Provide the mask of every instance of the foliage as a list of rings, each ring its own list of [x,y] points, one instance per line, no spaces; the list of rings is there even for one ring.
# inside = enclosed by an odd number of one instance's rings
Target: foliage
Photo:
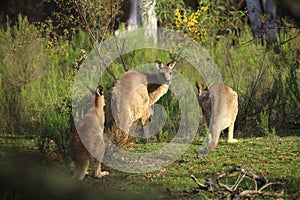
[[[249,42],[252,38],[251,32],[248,27],[244,27],[242,31],[242,35],[238,38],[234,35],[223,36],[216,44],[212,51],[213,58],[221,72],[224,81],[239,93],[239,111],[236,124],[236,128],[241,129],[250,135],[255,133],[256,120],[259,119],[259,113],[264,112],[268,120],[268,127],[274,127],[277,131],[278,128],[289,127],[286,120],[292,119],[295,111],[289,110],[297,108],[296,104],[291,105],[295,98],[291,91],[292,88],[286,84],[286,80],[290,80],[290,66],[294,66],[298,56],[289,50],[293,49],[297,52],[299,40],[295,40],[291,43],[286,43],[281,46],[281,53],[275,54],[271,51],[266,51],[262,46]],[[286,35],[282,35],[281,41],[288,37],[292,37],[294,33],[292,31]],[[293,79],[295,84],[300,80],[296,77]],[[233,40],[239,40],[235,45],[231,44]],[[288,112],[290,117],[284,117]],[[250,127],[254,128],[251,132]]]
[[[41,75],[43,69],[38,67],[45,62],[43,55],[38,49],[41,47],[41,38],[39,38],[39,33],[33,25],[29,25],[27,18],[23,20],[20,16],[18,26],[11,28],[8,26],[6,31],[1,29],[1,40],[0,53],[1,61],[0,66],[2,92],[3,98],[1,98],[1,112],[2,116],[1,126],[8,133],[20,132],[22,125],[22,120],[21,111],[23,106],[20,97],[20,93],[25,85],[36,81]],[[35,54],[37,56],[31,57],[31,53]],[[8,94],[15,94],[13,95],[6,95]]]
[[[205,12],[208,8],[208,4],[207,6],[203,6],[196,11],[197,12],[192,12],[187,16],[185,10],[181,10],[177,9],[175,10],[176,26],[178,29],[186,33],[187,36],[200,42],[200,43],[204,43],[206,38],[207,32],[207,30],[205,26],[206,21],[205,20],[206,15]]]
[[[92,47],[91,42],[97,42],[109,36],[115,17],[120,13],[117,6],[114,11],[110,11],[115,5],[120,6],[120,2],[96,1],[56,1],[65,13],[53,13],[57,18],[61,20],[61,24],[53,18],[47,21],[36,24],[29,23],[26,17],[18,16],[18,23],[14,26],[8,23],[5,29],[0,29],[0,105],[0,133],[21,135],[25,134],[34,135],[42,153],[53,149],[66,156],[69,132],[73,78],[77,78],[73,67],[78,69]],[[172,28],[182,31],[202,44],[209,52],[222,75],[224,82],[239,93],[239,110],[235,132],[240,132],[239,137],[279,134],[282,129],[299,129],[300,120],[299,111],[300,88],[299,79],[299,32],[294,29],[287,29],[281,35],[281,42],[279,55],[267,50],[253,41],[252,33],[247,25],[243,23],[244,12],[228,7],[223,1],[202,1],[200,7],[196,10],[183,6],[183,1],[178,0],[169,2],[165,1],[158,2],[157,11],[159,20],[164,27]],[[151,49],[141,49],[126,54],[112,63],[109,67],[118,78],[124,71],[124,67],[132,69],[146,63],[153,63],[156,59],[166,63],[171,60],[170,54],[161,50]],[[166,122],[155,141],[168,141],[173,138],[180,124],[180,107],[178,101],[172,93],[168,92],[157,102],[164,107],[166,114]],[[190,64],[182,60],[176,68],[192,86],[197,79],[201,83],[201,79]],[[106,71],[99,82],[108,91],[115,81]],[[201,120],[198,136],[203,136],[206,132]],[[73,28],[66,24],[73,22]],[[293,37],[297,39],[288,41]]]
[[[189,178],[190,174],[205,178],[234,165],[264,172],[272,178],[289,178],[291,187],[286,188],[286,199],[296,199],[299,186],[299,128],[300,124],[299,107],[300,96],[299,71],[299,31],[292,29],[282,31],[280,39],[280,52],[276,54],[255,43],[249,28],[242,20],[244,13],[233,8],[226,7],[227,1],[202,1],[199,10],[192,10],[184,6],[182,0],[156,2],[158,17],[162,26],[183,31],[206,47],[219,69],[225,83],[231,86],[239,95],[239,109],[238,118],[235,124],[237,136],[241,142],[236,144],[227,144],[221,139],[219,146],[207,158],[199,159],[197,154],[207,129],[203,128],[202,120],[196,137],[189,149],[184,155],[169,166],[158,171],[142,174],[127,174],[112,170],[111,176],[98,180],[87,178],[84,184],[96,185],[101,184],[105,190],[129,192],[142,196],[146,193],[155,194],[153,198],[165,197],[165,187],[173,190],[192,189],[195,183]],[[0,30],[0,106],[0,157],[5,156],[5,152],[16,153],[20,151],[22,156],[29,151],[39,150],[44,153],[54,150],[66,159],[67,145],[70,129],[72,85],[77,72],[73,67],[78,69],[90,50],[91,42],[100,41],[110,35],[115,18],[119,13],[117,6],[120,1],[57,1],[63,12],[53,14],[56,18],[37,24],[30,24],[26,17],[19,16],[17,24],[13,25],[8,23],[6,27]],[[148,152],[157,149],[173,138],[180,124],[180,106],[174,95],[170,91],[157,102],[164,107],[166,115],[166,123],[158,133],[157,140],[153,137],[152,143],[142,144],[130,144],[124,147],[132,151]],[[129,70],[146,63],[152,63],[157,60],[167,63],[171,58],[168,52],[150,49],[141,49],[126,54],[121,58],[114,61],[109,67],[118,78],[124,71],[124,63]],[[201,79],[190,64],[182,60],[175,69],[192,85]],[[115,81],[106,71],[99,82],[108,91]],[[194,198],[202,198],[209,194],[204,194]],[[209,5],[208,10],[204,9],[203,5]],[[293,130],[292,137],[287,135]]]
[[[268,136],[275,135],[276,133],[276,131],[274,127],[269,127],[269,117],[267,113],[265,112],[261,112],[259,115],[258,121],[257,119],[256,121],[258,129],[258,133],[262,134],[262,136]]]
[[[70,115],[73,72],[72,66],[76,62],[75,58],[79,58],[81,53],[79,48],[72,45],[80,46],[77,41],[84,41],[79,37],[74,37],[73,44],[64,38],[64,36],[50,38],[48,34],[52,30],[46,29],[39,29],[28,22],[27,18],[22,18],[20,15],[18,24],[12,27],[8,24],[6,30],[1,30],[0,34],[3,36],[0,42],[0,56],[2,61],[0,65],[2,93],[1,104],[1,122],[2,132],[16,134],[35,134],[39,139],[40,147],[41,152],[47,150],[51,141],[55,142],[57,150],[64,155],[66,148],[69,132],[69,121]]]
[[[173,26],[175,23],[173,15],[169,14],[171,13],[174,13],[174,10],[178,8],[185,8],[185,4],[183,0],[158,0],[160,1],[156,1],[156,5],[155,9],[156,15],[158,19],[159,24],[163,27],[169,28],[173,28]]]
[[[295,56],[293,58],[287,79],[286,80],[287,87],[289,88],[290,96],[293,98],[291,99],[294,105],[297,105],[300,101],[300,95],[299,78],[299,74],[300,56],[300,51],[299,49],[295,52]]]
[[[51,20],[55,22],[56,26],[56,29],[63,29],[63,32],[69,34],[73,34],[80,29],[84,29],[88,35],[92,44],[100,42],[104,38],[112,34],[113,30],[112,29],[115,25],[117,16],[122,13],[120,9],[122,5],[122,1],[120,0],[115,1],[103,0],[92,0],[94,1],[87,0],[83,0],[79,1],[75,0],[55,0],[56,5],[61,9],[53,13]]]
[[[220,36],[228,34],[235,33],[239,32],[240,27],[244,25],[242,19],[245,14],[241,11],[237,10],[223,2],[209,1],[201,1],[201,4],[197,10],[193,10],[190,8],[183,8],[179,6],[175,9],[174,18],[175,18],[175,22],[173,27],[178,30],[183,31],[186,35],[209,48],[210,45],[215,45],[216,39]]]

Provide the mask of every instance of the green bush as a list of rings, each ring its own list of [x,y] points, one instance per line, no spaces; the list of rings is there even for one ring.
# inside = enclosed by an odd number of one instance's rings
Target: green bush
[[[73,78],[73,67],[81,61],[78,60],[87,47],[87,37],[81,32],[74,36],[72,41],[67,40],[65,36],[51,38],[50,35],[51,30],[47,29],[42,30],[29,23],[26,17],[19,16],[19,22],[14,26],[7,25],[7,29],[0,31],[1,38],[0,43],[0,56],[2,61],[0,64],[1,90],[1,106],[0,110],[1,120],[0,124],[2,133],[25,134],[35,135],[38,139],[38,146],[42,152],[49,150],[50,146],[49,144],[54,141],[54,147],[60,153],[65,154],[70,130],[69,120],[71,113],[71,102]]]
[[[0,105],[0,132],[8,134],[28,134],[38,138],[38,145],[42,153],[53,148],[65,156],[70,128],[71,104],[73,80],[77,77],[73,67],[78,68],[86,57],[90,49],[90,39],[85,32],[79,28],[71,34],[65,30],[63,35],[54,34],[53,25],[49,22],[36,25],[30,24],[26,17],[19,16],[17,24],[13,26],[9,23],[5,29],[0,29]],[[207,49],[222,75],[224,82],[239,93],[239,112],[235,127],[240,130],[246,136],[257,135],[257,129],[276,133],[282,128],[288,128],[292,125],[298,127],[297,122],[299,115],[300,88],[298,71],[299,61],[299,40],[292,40],[281,45],[279,54],[275,54],[254,42],[250,28],[242,23],[243,12],[232,9],[226,10],[222,2],[203,2],[201,6],[208,5],[207,12],[202,12],[201,19],[203,30],[207,30],[206,39],[202,45]],[[143,49],[127,53],[120,59],[115,60],[109,67],[117,79],[124,71],[124,63],[128,70],[146,63],[152,63],[156,60],[160,60],[165,63],[171,61],[171,55],[167,52],[150,49]],[[168,140],[175,135],[180,123],[180,107],[178,101],[172,93],[170,91],[158,101],[166,110],[166,123],[160,133],[161,139]],[[169,4],[165,1],[158,2],[157,7],[158,18],[163,26],[176,29],[176,19],[175,14],[176,2],[183,3],[176,0]],[[182,59],[176,68],[192,86],[196,80],[203,83],[193,67]],[[115,81],[109,73],[105,72],[99,82],[108,91]],[[290,29],[281,35],[280,41],[284,41],[296,34],[296,30]],[[240,29],[238,34],[229,34],[221,32],[231,27]],[[96,12],[97,20],[107,18],[107,13],[101,17],[101,12]],[[165,10],[173,10],[173,15],[166,15]],[[185,8],[188,14],[196,13],[189,8]],[[206,131],[202,127],[199,132]],[[92,24],[92,15],[89,15]]]

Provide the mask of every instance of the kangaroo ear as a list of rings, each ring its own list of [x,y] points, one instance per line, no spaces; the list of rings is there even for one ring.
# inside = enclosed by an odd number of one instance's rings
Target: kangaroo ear
[[[102,86],[98,86],[96,90],[97,95],[102,96],[103,94],[103,87]]]
[[[204,92],[204,88],[196,81],[196,83],[195,84],[199,94],[200,95]]]
[[[171,62],[167,64],[168,68],[173,69],[177,63],[177,61],[171,61]]]
[[[163,66],[162,62],[157,60],[156,62],[155,60],[156,67],[159,69],[163,68]]]
[[[86,86],[87,88],[91,93],[93,96],[95,93],[95,91],[91,88],[88,86]]]

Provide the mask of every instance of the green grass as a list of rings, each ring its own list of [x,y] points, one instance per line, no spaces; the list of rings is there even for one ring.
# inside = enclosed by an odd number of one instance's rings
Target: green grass
[[[209,36],[211,41],[204,45],[215,62],[225,82],[239,93],[239,112],[235,127],[240,134],[240,142],[236,144],[228,144],[221,140],[217,149],[205,158],[197,158],[204,133],[203,126],[199,130],[200,134],[180,158],[163,169],[149,173],[135,174],[128,174],[105,167],[111,175],[97,180],[88,175],[85,180],[71,188],[81,187],[76,194],[91,188],[97,193],[104,191],[126,195],[130,197],[146,197],[150,199],[169,198],[166,188],[175,191],[193,189],[196,185],[190,177],[191,173],[200,180],[211,177],[215,174],[237,165],[255,172],[262,173],[269,179],[289,179],[289,184],[285,189],[284,199],[296,199],[300,186],[299,156],[300,143],[299,122],[299,76],[296,72],[299,62],[299,37],[280,46],[281,53],[275,55],[272,51],[268,51],[262,46],[251,41],[253,37],[249,27],[245,26],[240,37],[225,35],[221,37]],[[62,37],[55,40],[48,38],[26,20],[20,20],[18,27],[0,30],[0,35],[4,38],[0,42],[0,56],[3,61],[0,65],[0,97],[1,102],[0,111],[0,180],[0,200],[6,194],[5,199],[21,199],[23,192],[21,182],[34,194],[41,192],[41,188],[45,190],[51,187],[40,183],[49,181],[48,177],[41,180],[37,178],[48,174],[56,180],[55,184],[49,183],[56,189],[42,194],[51,196],[57,190],[61,190],[59,182],[67,180],[74,167],[61,157],[67,150],[67,140],[69,132],[69,115],[72,98],[72,90],[76,72],[73,73],[73,67],[81,64],[85,55],[90,50],[87,35],[82,32],[69,41]],[[165,108],[167,117],[165,125],[160,134],[161,143],[135,144],[128,146],[128,150],[134,152],[151,152],[164,146],[175,134],[180,122],[180,105],[170,90],[158,103]],[[165,63],[172,59],[167,51],[151,49],[143,49],[123,54],[123,61],[129,69],[159,60]],[[175,69],[193,86],[196,80],[203,84],[205,77],[201,77],[194,67],[182,58]],[[118,78],[124,71],[120,57],[108,66]],[[115,81],[106,71],[99,82],[107,91]],[[291,30],[281,34],[280,42],[292,37],[296,30]],[[293,128],[297,129],[292,133],[282,131]],[[203,199],[203,195],[195,195],[194,199]],[[15,133],[8,136],[1,133]],[[220,26],[215,26],[212,30],[217,30]],[[16,39],[15,35],[23,36]],[[10,52],[5,49],[15,49]],[[26,136],[27,132],[33,136]],[[34,175],[30,176],[31,169]],[[233,39],[236,44],[232,45]],[[229,179],[224,181],[233,182]],[[214,19],[218,17],[211,15]]]
[[[96,179],[89,175],[79,184],[84,188],[93,188],[94,191],[105,191],[109,194],[118,192],[118,195],[124,195],[129,198],[140,198],[155,199],[170,198],[167,188],[174,192],[181,190],[190,190],[197,186],[190,177],[192,174],[200,180],[213,177],[216,174],[227,170],[233,166],[240,166],[253,172],[258,174],[262,173],[265,177],[271,180],[278,179],[286,179],[290,182],[284,188],[285,190],[284,199],[294,199],[299,194],[300,180],[300,150],[299,146],[300,142],[299,132],[293,135],[280,137],[278,136],[243,138],[239,138],[240,143],[232,144],[226,143],[223,136],[216,150],[211,152],[206,158],[198,158],[196,153],[200,150],[201,138],[196,138],[185,153],[178,159],[168,166],[156,171],[147,173],[133,174],[117,171],[108,167],[104,166],[105,170],[110,171],[110,175],[101,179]],[[38,156],[34,146],[34,142],[31,138],[4,136],[0,138],[1,148],[1,161],[9,160],[9,155],[13,152],[20,152],[14,154],[15,156],[26,157],[27,163],[34,159],[34,167],[43,171],[47,174],[59,174],[64,179],[68,179],[73,169],[73,165],[67,165],[59,157],[50,156],[46,159],[45,155]],[[162,143],[148,143],[146,144],[135,144],[130,146],[130,151],[145,152],[150,152],[155,150],[163,145]],[[202,194],[191,196],[188,198],[202,198]],[[24,144],[19,147],[15,145],[16,140],[19,140],[18,144]],[[224,181],[233,182],[230,178]],[[5,166],[5,162],[1,162],[2,167]],[[247,187],[246,183],[242,183],[243,187]],[[39,191],[37,187],[35,192]],[[207,192],[203,194],[209,195]]]
[[[113,191],[117,190],[120,186],[126,188],[125,191],[132,191],[137,194],[152,193],[150,192],[166,194],[166,188],[170,188],[172,191],[176,191],[186,189],[191,189],[195,187],[195,183],[190,177],[191,173],[200,180],[206,178],[211,178],[213,175],[227,170],[233,166],[240,166],[253,172],[262,173],[269,179],[287,179],[294,184],[286,188],[286,199],[292,198],[294,194],[299,187],[300,171],[299,167],[300,155],[299,147],[300,141],[300,137],[274,137],[241,139],[239,143],[235,144],[228,144],[223,141],[219,144],[218,148],[207,157],[201,159],[197,157],[197,152],[201,147],[196,144],[192,144],[188,150],[176,161],[169,166],[158,171],[144,174],[125,174],[118,172],[116,177],[117,183],[114,178],[109,177],[105,177],[106,186],[101,186]],[[154,145],[148,143],[144,148]],[[116,176],[113,173],[112,177]],[[138,182],[142,184],[135,184]],[[121,179],[119,176],[121,173]]]

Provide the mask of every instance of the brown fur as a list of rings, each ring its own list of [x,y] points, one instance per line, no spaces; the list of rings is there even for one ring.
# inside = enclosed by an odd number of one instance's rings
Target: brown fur
[[[78,122],[77,126],[72,129],[71,136],[69,142],[70,156],[75,165],[75,172],[73,176],[76,180],[82,180],[85,176],[87,172],[89,166],[92,161],[96,161],[94,176],[100,178],[105,175],[108,175],[109,173],[105,171],[101,172],[101,162],[103,158],[105,151],[105,145],[103,136],[104,120],[104,111],[103,109],[105,104],[104,100],[103,89],[100,85],[96,91],[90,90],[94,97],[93,107],[89,109],[83,118]],[[80,132],[81,136],[79,136],[78,131]],[[92,154],[88,152],[92,150]],[[77,132],[76,127],[78,130]]]
[[[237,142],[237,140],[233,139],[233,135],[234,125],[238,111],[238,96],[236,92],[231,88],[227,85],[222,83],[216,83],[210,86],[204,90],[203,87],[196,82],[196,86],[198,90],[198,97],[199,105],[201,106],[202,110],[203,117],[206,123],[209,128],[209,134],[211,134],[212,142],[211,140],[210,148],[214,148],[217,146],[220,133],[224,129],[228,128],[228,137],[227,142]]]
[[[113,123],[111,122],[114,120],[118,127],[126,133],[129,133],[132,127],[133,123],[140,119],[144,127],[152,113],[152,107],[157,100],[167,92],[170,83],[172,78],[172,70],[176,63],[177,62],[171,62],[165,66],[160,62],[156,62],[159,72],[155,74],[150,74],[134,71],[136,70],[131,70],[122,74],[111,90],[108,97],[108,101],[110,105],[107,106],[107,113],[111,121],[107,121],[107,127],[111,127]],[[147,138],[147,132],[146,135]]]
[[[153,106],[155,103],[156,102],[160,99],[160,97],[167,93],[168,89],[168,85],[149,84],[148,83],[147,88],[150,101],[150,105]]]

